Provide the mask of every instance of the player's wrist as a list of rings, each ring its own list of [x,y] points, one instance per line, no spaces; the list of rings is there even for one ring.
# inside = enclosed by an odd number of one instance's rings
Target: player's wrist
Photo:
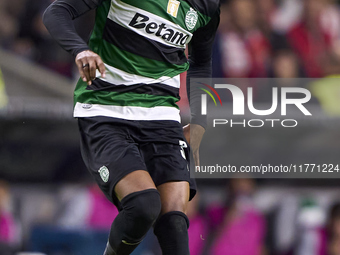
[[[80,48],[74,51],[72,54],[75,58],[77,58],[79,54],[85,52],[85,51],[89,51],[91,50],[87,47],[85,48]]]

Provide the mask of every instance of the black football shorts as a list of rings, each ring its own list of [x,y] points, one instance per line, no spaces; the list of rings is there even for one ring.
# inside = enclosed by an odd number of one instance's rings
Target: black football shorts
[[[196,191],[195,181],[190,179],[189,164],[189,148],[183,134],[183,129],[180,123],[173,121],[137,121],[98,116],[96,117],[78,118],[79,129],[81,136],[81,151],[83,159],[88,169],[101,189],[107,197],[110,200],[118,206],[120,205],[114,192],[114,188],[118,181],[131,172],[138,170],[144,170],[148,171],[156,186],[172,181],[187,181],[190,185],[190,199],[195,195]]]

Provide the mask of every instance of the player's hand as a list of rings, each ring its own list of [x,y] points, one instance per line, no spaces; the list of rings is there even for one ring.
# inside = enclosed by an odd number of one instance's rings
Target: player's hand
[[[183,127],[184,136],[190,145],[194,160],[195,164],[195,166],[199,166],[200,165],[199,156],[199,150],[200,144],[202,140],[205,130],[202,126],[195,124],[189,124]]]
[[[76,64],[78,68],[79,73],[83,81],[90,85],[92,84],[92,80],[94,80],[96,76],[96,70],[98,69],[101,74],[102,77],[105,78],[105,67],[103,62],[99,55],[89,50],[85,50],[77,54],[75,61]]]

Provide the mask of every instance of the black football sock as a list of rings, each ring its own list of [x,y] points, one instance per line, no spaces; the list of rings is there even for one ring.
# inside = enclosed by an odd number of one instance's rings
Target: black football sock
[[[160,217],[157,221],[154,228],[154,232],[157,237],[162,250],[162,255],[189,255],[188,233],[189,221],[187,217],[184,213],[178,211],[174,211],[165,214]]]
[[[121,202],[122,209],[112,224],[107,247],[103,255],[127,255],[133,252],[133,251],[142,240],[159,215],[161,207],[160,195],[156,189],[150,189],[132,193],[123,198]]]

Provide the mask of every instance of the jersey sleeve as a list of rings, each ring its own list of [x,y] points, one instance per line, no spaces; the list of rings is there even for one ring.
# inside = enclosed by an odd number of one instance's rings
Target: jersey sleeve
[[[75,57],[79,52],[90,49],[87,44],[77,33],[72,20],[75,19],[89,11],[98,7],[102,2],[107,0],[57,0],[50,5],[45,11],[43,16],[43,20],[44,24],[53,38],[59,43],[59,45]]]
[[[220,18],[220,13],[219,8],[211,19],[209,23],[205,26],[200,28],[194,32],[192,40],[189,45],[189,59],[190,67],[187,73],[187,93],[190,105],[191,115],[191,119],[190,123],[200,125],[206,129],[207,123],[206,116],[200,115],[201,107],[201,94],[202,90],[198,89],[199,85],[190,83],[190,78],[211,78],[212,72],[212,50],[217,29],[219,24]]]

